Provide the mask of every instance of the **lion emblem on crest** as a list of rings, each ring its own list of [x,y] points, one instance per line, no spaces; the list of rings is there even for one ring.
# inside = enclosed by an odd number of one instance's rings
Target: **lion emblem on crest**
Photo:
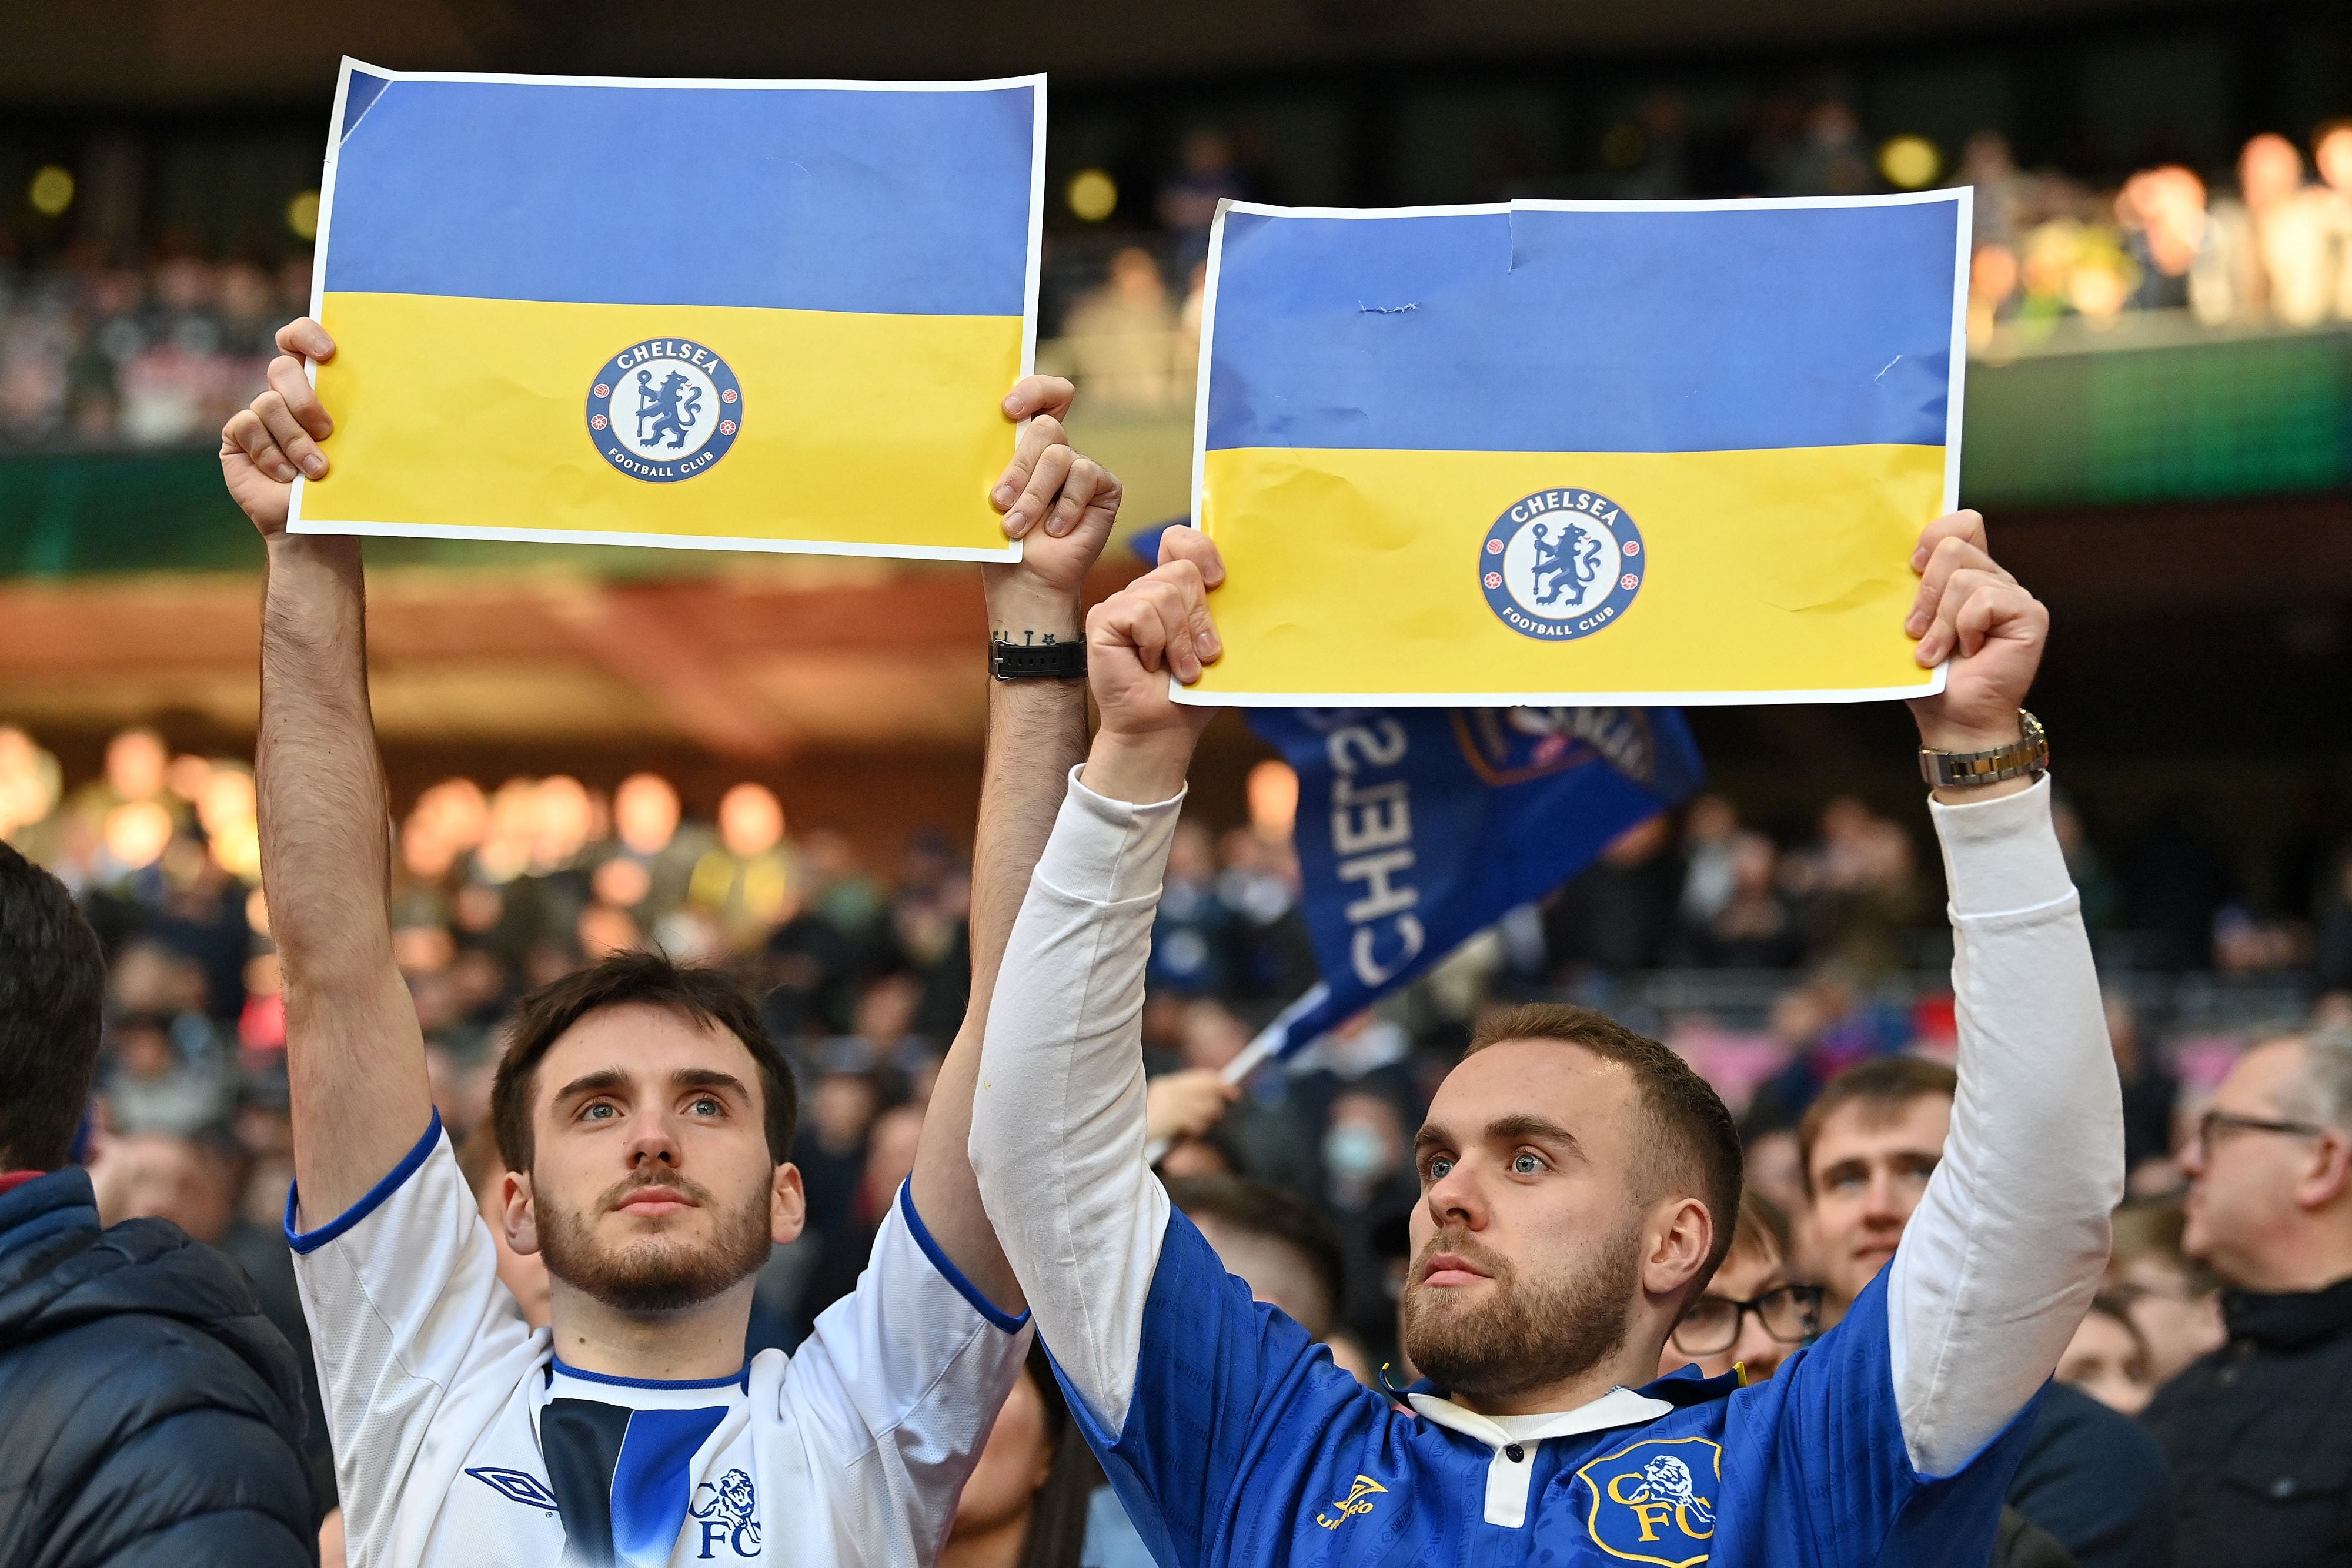
[[[680,371],[671,371],[656,387],[650,369],[640,369],[637,373],[637,439],[641,445],[660,444],[662,436],[668,435],[668,446],[683,449],[698,417],[703,391]]]
[[[718,1482],[698,1482],[690,1515],[695,1519],[722,1521],[741,1535],[747,1544],[755,1548],[759,1543],[759,1523],[753,1516],[757,1505],[752,1480],[743,1469],[736,1467],[726,1471]]]

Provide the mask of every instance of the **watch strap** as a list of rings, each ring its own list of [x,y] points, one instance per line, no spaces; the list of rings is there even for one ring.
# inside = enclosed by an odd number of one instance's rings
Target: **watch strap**
[[[1083,679],[1087,673],[1086,643],[1082,638],[1062,640],[1048,634],[1043,641],[1014,643],[1000,637],[991,640],[990,672],[995,680],[1045,679],[1058,680]]]
[[[2048,766],[2049,749],[2046,733],[2039,720],[2029,712],[2020,709],[2021,738],[2001,747],[1969,752],[1949,752],[1923,747],[1918,755],[1922,778],[1934,788],[1960,789],[1990,784],[2044,771]]]

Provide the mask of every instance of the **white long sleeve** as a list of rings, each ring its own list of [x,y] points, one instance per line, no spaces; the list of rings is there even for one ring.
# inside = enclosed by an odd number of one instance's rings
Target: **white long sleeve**
[[[2095,1291],[2109,1253],[2109,1215],[2125,1188],[2121,1097],[2080,905],[2051,823],[2048,779],[2027,791],[1979,804],[1930,806],[1944,851],[1955,944],[1958,1088],[1946,1151],[1903,1238],[1888,1282],[1891,1360],[1902,1427],[1914,1465],[1925,1475],[1950,1474],[2000,1432],[2051,1375]]]
[[[1145,1079],[1139,1036],[1150,937],[1181,798],[1146,807],[1109,800],[1081,785],[1075,775],[1009,942],[988,1019],[969,1149],[986,1210],[1033,1312],[1041,1336],[1102,1427],[1115,1435],[1125,1423],[1141,1350],[1144,1312],[1169,1216],[1168,1197],[1145,1160]]]

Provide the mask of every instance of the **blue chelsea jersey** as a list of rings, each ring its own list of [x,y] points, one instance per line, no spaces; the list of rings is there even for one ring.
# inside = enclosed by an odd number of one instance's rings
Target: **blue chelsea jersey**
[[[1161,1568],[1305,1568],[1308,1565],[1574,1568],[1607,1564],[1928,1564],[1981,1568],[1990,1556],[2003,1494],[2030,1427],[2031,1406],[1958,1472],[1933,1478],[1912,1468],[1895,1406],[1883,1270],[1842,1324],[1784,1363],[1773,1379],[1744,1388],[1688,1371],[1612,1398],[1634,1407],[1630,1424],[1498,1447],[1418,1415],[1360,1385],[1284,1313],[1255,1302],[1185,1216],[1172,1211],[1148,1299],[1137,1383],[1123,1429],[1105,1431],[1065,1377],[1074,1410],[1134,1523]]]

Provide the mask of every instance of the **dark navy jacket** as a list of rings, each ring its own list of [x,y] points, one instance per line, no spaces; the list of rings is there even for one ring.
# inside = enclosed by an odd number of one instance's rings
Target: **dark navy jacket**
[[[229,1260],[163,1220],[137,1218],[101,1230],[88,1173],[69,1166],[0,1195],[0,1563],[10,1568],[288,1568],[318,1563],[312,1494],[301,1452],[302,1390],[295,1353],[266,1319],[251,1285]]]

